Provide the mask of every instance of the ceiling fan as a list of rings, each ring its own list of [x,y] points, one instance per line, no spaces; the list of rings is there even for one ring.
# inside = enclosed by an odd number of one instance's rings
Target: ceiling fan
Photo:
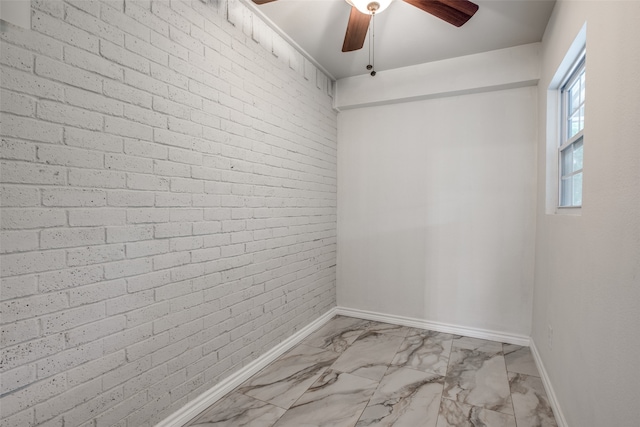
[[[347,27],[344,41],[342,51],[347,52],[358,50],[362,48],[368,31],[370,21],[372,16],[381,12],[388,7],[393,0],[345,0],[352,6]],[[468,0],[402,0],[407,3],[435,16],[457,27],[459,27],[466,23],[478,10],[478,5]],[[255,3],[259,5],[265,4],[277,0],[251,0]]]

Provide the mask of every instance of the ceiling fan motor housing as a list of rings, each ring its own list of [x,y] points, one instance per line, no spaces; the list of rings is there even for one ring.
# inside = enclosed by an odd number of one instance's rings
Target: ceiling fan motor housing
[[[364,14],[371,15],[382,12],[384,10],[394,1],[392,0],[346,0],[347,3],[354,7],[359,11]]]

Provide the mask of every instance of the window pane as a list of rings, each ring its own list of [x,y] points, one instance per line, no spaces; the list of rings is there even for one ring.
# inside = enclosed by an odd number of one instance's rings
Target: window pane
[[[585,85],[586,81],[584,80],[586,79],[585,74],[586,74],[584,70],[583,72],[580,79],[581,87],[581,91],[580,95],[581,103],[584,103],[585,101]]]
[[[569,106],[569,113],[571,114],[579,108],[580,104],[580,79],[578,79],[571,87],[569,90],[569,99],[570,97]]]
[[[572,198],[572,178],[563,178],[561,181],[561,197],[560,206],[571,206]]]
[[[575,171],[579,170],[583,168],[583,143],[581,139],[573,144],[573,150],[572,159],[573,163],[572,170]]]
[[[565,176],[573,172],[573,156],[572,149],[573,145],[563,150],[561,153],[562,160],[561,161],[561,176]]]
[[[582,206],[582,171],[572,177],[572,206]]]

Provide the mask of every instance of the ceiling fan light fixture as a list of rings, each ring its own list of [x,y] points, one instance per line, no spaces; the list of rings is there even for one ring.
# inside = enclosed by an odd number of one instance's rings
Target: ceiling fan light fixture
[[[383,11],[391,4],[393,0],[346,0],[347,4],[348,3],[360,11],[361,13],[370,15],[377,14],[381,13]]]

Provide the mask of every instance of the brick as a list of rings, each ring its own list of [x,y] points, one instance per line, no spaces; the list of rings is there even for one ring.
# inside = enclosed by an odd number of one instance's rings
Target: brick
[[[40,321],[43,334],[47,335],[68,330],[83,324],[94,322],[105,317],[105,307],[104,303],[98,303],[61,311],[56,313],[41,317]]]
[[[187,237],[178,237],[170,239],[170,248],[172,252],[177,252],[198,249],[203,247],[203,238],[199,236],[191,236]]]
[[[0,234],[0,240],[2,243],[0,247],[0,252],[2,253],[25,252],[35,250],[37,250],[39,246],[38,233],[35,231],[2,231]]]
[[[0,111],[23,116],[35,116],[35,100],[29,96],[5,90],[1,90],[0,93]]]
[[[142,340],[152,336],[152,328],[150,324],[146,324],[136,327],[130,327],[122,331],[105,338],[104,340],[105,348],[105,352],[112,352],[121,350]],[[120,376],[118,372],[114,372],[104,377],[105,387],[110,387],[121,383],[125,379],[119,379]],[[124,366],[120,369],[127,371],[131,365]]]
[[[125,48],[143,57],[162,65],[168,65],[168,59],[169,55],[161,49],[155,47],[146,41],[140,39],[130,35],[125,36]]]
[[[101,357],[103,354],[103,345],[102,341],[98,341],[69,349],[43,359],[37,362],[37,374],[38,378],[45,378],[75,367],[94,359]]]
[[[124,316],[115,316],[78,327],[65,333],[65,340],[68,346],[74,347],[80,345],[96,341],[102,338],[124,330],[126,325],[126,320]]]
[[[24,366],[12,370],[6,371],[2,373],[2,382],[0,386],[0,393],[4,395],[21,388],[35,381],[35,366],[29,365]],[[14,424],[17,425],[27,425],[26,424]],[[7,421],[6,417],[3,421]]]
[[[129,155],[157,159],[167,159],[168,155],[168,148],[159,144],[131,139],[127,139],[125,142],[124,152]]]
[[[69,225],[73,227],[92,226],[114,226],[126,224],[126,209],[102,208],[100,209],[74,209],[69,211]],[[107,240],[108,243],[116,243],[114,242],[110,242]]]
[[[169,99],[175,102],[180,103],[198,110],[203,110],[203,101],[202,96],[198,93],[200,92],[186,91],[176,87],[169,86]],[[190,81],[190,88],[193,86]]]
[[[64,90],[61,84],[30,74],[15,70],[3,68],[2,80],[0,80],[0,85],[3,87],[13,91],[48,99],[59,100],[64,99]]]
[[[117,261],[124,259],[124,247],[121,245],[116,244],[112,245],[90,246],[77,249],[67,250],[67,263],[70,267]]]
[[[5,324],[0,327],[0,345],[4,348],[8,347],[27,341],[38,338],[39,336],[39,327],[37,319],[28,319],[22,321]]]
[[[67,7],[66,10],[65,21],[74,26],[82,29],[96,36],[100,39],[108,40],[118,45],[122,45],[124,40],[124,33],[118,29],[101,20],[96,18],[96,15],[92,16],[84,11],[71,7]],[[75,1],[75,7],[83,6],[86,8],[91,6],[82,4],[91,2],[87,2]],[[99,12],[94,9],[93,13]],[[98,5],[93,5],[93,7],[99,7]]]
[[[41,241],[40,245],[42,249],[62,248],[86,245],[96,245],[105,243],[105,233],[104,229],[98,228],[75,228],[71,229],[53,229],[43,230],[40,237]]]
[[[180,281],[194,278],[203,275],[205,270],[203,264],[191,264],[177,267],[176,267],[171,270],[172,280],[176,281]]]
[[[131,86],[148,93],[168,97],[168,87],[166,83],[149,77],[148,73],[143,73],[136,71],[127,69],[125,72],[125,83]]]
[[[202,181],[194,179],[176,178],[172,178],[170,185],[171,191],[175,192],[198,193],[202,193],[204,190],[204,184]]]
[[[7,396],[3,396],[2,409],[3,420],[7,417],[21,411],[34,406],[37,404],[64,392],[66,388],[66,380],[64,375],[59,375],[48,379],[30,384],[29,386],[19,390]]]
[[[152,104],[152,95],[145,92],[123,84],[115,81],[105,80],[103,84],[103,92],[106,96],[123,101],[144,107],[150,108]]]
[[[160,254],[164,253],[169,252],[169,244],[168,240],[159,240],[155,241],[151,241],[128,243],[125,245],[126,249],[126,254],[127,258],[136,258],[143,257]]]
[[[181,253],[171,253],[157,256],[153,257],[153,270],[159,270],[172,268],[174,267],[188,264],[190,261],[190,254],[186,252]]]
[[[2,301],[36,294],[37,292],[37,278],[34,274],[30,276],[21,276],[10,278],[3,278],[0,282],[0,299]]]
[[[136,54],[116,45],[105,40],[100,40],[100,55],[116,63],[135,70],[148,74],[149,72],[149,61]]]
[[[41,423],[54,417],[98,395],[101,391],[101,384],[99,379],[94,379],[64,392],[57,396],[35,407],[35,418],[37,423]]]
[[[146,240],[153,239],[153,226],[141,225],[143,226],[133,226],[111,227],[107,227],[107,243],[119,243],[124,242]]]
[[[113,188],[126,188],[126,173],[117,171],[95,170],[71,169],[69,172],[69,184],[73,186],[88,187]]]
[[[80,267],[68,269],[62,269],[54,272],[42,273],[38,275],[38,284],[41,292],[50,292],[95,283],[103,279],[103,266],[96,266]]]
[[[32,207],[40,204],[40,191],[36,188],[24,186],[16,186],[4,185],[0,187],[0,205],[3,207]]]
[[[153,209],[144,208],[140,209],[131,209],[127,211],[127,221],[134,224],[143,223],[153,223],[168,222],[169,218],[169,211],[165,209]]]
[[[36,164],[12,162],[6,162],[4,161],[0,163],[0,174],[2,182],[9,183],[29,184],[60,185],[65,184],[65,172],[64,168],[55,166],[47,166],[40,164]]]
[[[63,1],[59,0],[53,0],[49,1],[41,0],[34,0],[33,5],[34,8],[48,14],[60,19],[64,17],[64,5]]]
[[[153,336],[147,339],[137,343],[130,346],[126,349],[127,355],[128,360],[134,361],[145,356],[150,354],[168,345],[169,341],[169,335],[167,332],[161,333],[163,334]]]
[[[136,105],[125,105],[124,110],[124,116],[129,119],[134,121],[154,127],[167,128],[167,117],[163,114],[161,114],[151,110],[135,106]]]
[[[144,390],[151,388],[151,386],[159,382],[166,377],[166,367],[162,366],[147,371],[140,375],[133,378],[125,383],[124,384],[125,396],[132,396]]]
[[[157,193],[156,198],[155,205],[158,207],[188,207],[192,205],[192,195],[183,193]]]
[[[165,191],[169,191],[169,179],[148,174],[127,174],[127,187],[131,189],[140,190]]]
[[[89,149],[94,151],[117,152],[122,152],[124,144],[122,138],[100,132],[95,132],[69,127],[64,128],[64,142],[66,145]]]
[[[190,150],[186,150],[177,148],[169,148],[169,160],[174,161],[180,163],[184,163],[196,165],[202,165],[202,154],[198,152]]]
[[[122,401],[123,397],[122,387],[106,391],[97,397],[77,406],[64,414],[65,424],[76,425],[80,426],[83,423],[88,420],[93,420],[96,414],[104,411]],[[82,427],[86,427],[86,425],[82,425]]]
[[[174,102],[158,96],[153,96],[152,106],[154,110],[165,114],[177,117],[184,119],[189,119],[190,115],[190,107],[185,106],[181,104]]]
[[[140,124],[135,122],[114,117],[107,117],[103,118],[105,122],[104,127],[105,131],[112,134],[151,141],[153,137],[153,128],[149,126]]]
[[[10,209],[4,209],[0,219],[3,229],[21,229],[49,227],[53,227],[66,225],[66,217],[65,212],[59,210],[47,209],[15,208]]]
[[[176,177],[176,176],[183,177],[191,177],[191,166],[184,164],[177,164],[173,162],[158,160],[154,160],[154,174],[158,175]]]
[[[193,235],[200,235],[220,233],[222,228],[220,221],[207,221],[203,222],[193,222]]]
[[[135,20],[121,12],[105,5],[103,5],[101,12],[101,17],[103,21],[127,33],[135,36],[144,40],[149,40],[150,34],[149,28],[139,25]],[[128,12],[129,6],[136,7],[135,2],[127,6],[127,14]]]
[[[2,127],[0,129],[0,133],[7,136],[29,140],[52,143],[60,143],[62,140],[62,127],[58,125],[46,123],[39,121],[27,118],[10,115],[2,115],[1,120]]]
[[[151,260],[147,258],[140,258],[142,259],[127,260],[111,263],[105,266],[105,277],[108,279],[113,279],[138,275],[151,272],[152,268]]]
[[[128,327],[134,327],[143,324],[145,324],[158,318],[168,315],[170,311],[170,304],[167,302],[162,302],[151,305],[126,313],[127,323]]]
[[[43,56],[36,56],[35,69],[36,74],[39,76],[68,84],[75,87],[79,87],[94,92],[102,92],[102,79],[94,74],[54,60],[48,58]]]
[[[12,45],[8,43],[2,43],[0,46],[0,63],[23,71],[31,72],[33,69],[34,56],[32,52]]]
[[[9,347],[3,348],[3,358],[2,369],[5,370],[11,369],[57,353],[64,348],[64,340],[62,334],[50,335],[50,336]]]
[[[150,159],[122,154],[105,154],[105,167],[108,169],[119,170],[142,173],[153,173],[153,161]]]
[[[126,400],[103,412],[95,420],[95,427],[126,427],[127,423],[127,419],[122,419],[125,414],[134,413],[139,408],[143,407],[148,401],[146,390],[133,396],[128,396]],[[93,419],[91,422],[93,427]]]
[[[124,280],[120,279],[121,280],[104,281],[84,286],[79,286],[75,287],[69,291],[69,300],[71,306],[75,306],[97,302],[106,300],[120,296],[126,293],[126,285]]]
[[[79,189],[58,188],[54,189],[45,189],[42,193],[42,202],[44,206],[86,207],[105,206],[106,204],[106,194],[104,191],[91,189]]]
[[[56,39],[91,52],[98,52],[98,38],[82,30],[76,28],[60,20],[37,11],[32,14],[31,25],[32,30],[48,35]]]
[[[79,366],[67,372],[67,379],[70,387],[74,387],[111,371],[125,364],[126,360],[124,351],[120,351],[114,353],[108,354],[103,357]]]
[[[141,275],[127,279],[127,290],[132,293],[150,289],[155,289],[160,287],[170,282],[170,273],[167,271],[160,271],[147,274]]]
[[[190,136],[170,131],[166,129],[154,129],[154,141],[166,145],[175,146],[184,148],[189,149],[193,149],[196,139]]]
[[[81,108],[100,113],[118,116],[123,116],[124,107],[121,102],[98,94],[75,88],[69,87],[65,89],[65,98],[68,103]],[[100,151],[110,151],[104,149]]]
[[[107,301],[107,312],[110,316],[140,308],[144,306],[148,305],[154,301],[154,295],[153,291],[141,291],[131,294],[129,294]]]
[[[36,155],[36,144],[29,142],[6,138],[2,138],[0,142],[0,156],[4,159],[14,160],[35,161]]]
[[[100,16],[101,7],[100,3],[87,2],[84,0],[68,0],[67,3],[83,11],[88,13],[93,16],[98,17]]]
[[[48,121],[70,125],[81,128],[93,130],[101,130],[103,127],[103,115],[75,107],[50,101],[38,101],[37,114],[38,118]]]
[[[64,46],[64,59],[65,63],[78,67],[84,70],[96,73],[108,78],[122,81],[124,78],[124,72],[123,68],[97,55],[92,54],[83,50],[69,46]]]
[[[170,24],[170,28],[172,26],[180,28],[183,31],[188,31],[190,27],[190,23],[185,19],[176,13],[172,10],[165,4],[152,4],[152,13]]]

